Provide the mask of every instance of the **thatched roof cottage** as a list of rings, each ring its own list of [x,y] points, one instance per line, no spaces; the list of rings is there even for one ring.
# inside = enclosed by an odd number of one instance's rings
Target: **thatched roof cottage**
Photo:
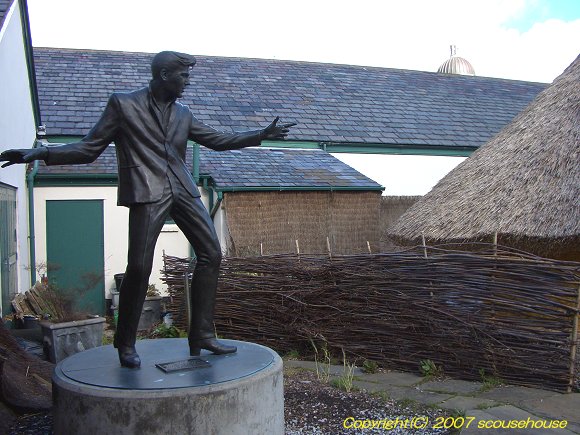
[[[502,130],[444,178],[426,195],[412,206],[387,232],[390,237],[403,244],[420,243],[422,233],[430,243],[492,241],[497,232],[498,243],[529,251],[544,256],[561,259],[580,260],[580,55],[549,87],[540,93],[530,105]]]

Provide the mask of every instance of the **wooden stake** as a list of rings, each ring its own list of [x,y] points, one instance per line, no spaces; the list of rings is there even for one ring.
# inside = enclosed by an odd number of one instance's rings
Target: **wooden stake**
[[[499,233],[495,232],[493,237],[494,255],[495,256],[497,256],[497,248],[498,238],[498,234]]]
[[[300,256],[300,254],[299,241],[297,240],[295,240],[297,255]]]
[[[195,260],[190,259],[187,269],[184,275],[184,289],[186,305],[187,324],[187,332],[189,332],[189,326],[191,322],[192,315],[191,308],[191,302],[190,279],[190,274],[192,274],[192,266]]]
[[[574,313],[573,326],[571,337],[570,367],[569,374],[569,384],[567,388],[567,392],[571,393],[574,386],[575,378],[575,370],[577,349],[578,333],[580,313],[580,286],[578,290],[576,305],[576,312]]]
[[[371,254],[372,254],[370,243],[371,242],[367,241],[367,247],[370,255]]]
[[[425,237],[424,232],[421,232],[422,244],[424,251],[424,257],[427,258],[428,258],[427,251],[426,241]]]
[[[263,256],[263,243],[260,243],[260,255]]]
[[[332,258],[331,248],[330,244],[329,237],[326,238],[327,243],[327,247],[329,255],[329,258]]]

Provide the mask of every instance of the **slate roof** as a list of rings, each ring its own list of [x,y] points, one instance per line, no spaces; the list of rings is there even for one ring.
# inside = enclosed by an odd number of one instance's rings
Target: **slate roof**
[[[357,144],[384,144],[402,146],[478,147],[486,142],[525,108],[546,85],[542,84],[493,78],[460,76],[396,69],[288,61],[197,56],[198,61],[192,73],[191,84],[181,101],[189,106],[198,119],[222,131],[238,131],[264,127],[277,115],[284,121],[300,123],[291,130],[290,140]],[[49,135],[85,135],[97,120],[111,92],[133,90],[148,84],[152,54],[51,48],[35,48],[34,53],[42,117]]]
[[[222,189],[241,187],[247,188],[256,187],[275,187],[292,188],[298,187],[321,188],[340,187],[377,189],[381,186],[329,154],[321,150],[312,150],[252,148],[222,152],[201,148],[200,163],[200,174],[210,174],[218,187]]]
[[[11,6],[14,0],[0,0],[0,30],[3,26],[5,17]]]
[[[234,190],[244,188],[296,189],[307,188],[312,190],[333,188],[382,190],[379,184],[366,177],[326,152],[321,150],[311,150],[256,148],[219,152],[200,147],[200,174],[211,176],[218,190]],[[81,174],[113,175],[117,173],[117,166],[114,146],[109,146],[95,162],[86,165],[46,166],[42,161],[39,167],[38,177],[45,175],[75,176]],[[187,163],[191,168],[192,156],[192,149],[188,148]]]

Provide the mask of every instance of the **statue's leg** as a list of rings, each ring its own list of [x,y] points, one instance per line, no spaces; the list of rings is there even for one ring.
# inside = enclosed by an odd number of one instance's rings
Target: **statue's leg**
[[[206,349],[218,354],[231,353],[236,351],[236,347],[223,344],[216,340],[213,321],[217,286],[221,259],[221,249],[214,225],[207,211],[200,198],[193,198],[180,195],[181,199],[175,202],[171,214],[175,222],[184,233],[195,251],[197,260],[190,287],[191,313],[189,336],[190,351],[191,355],[199,355],[201,349]],[[180,201],[185,197],[186,201]]]
[[[139,321],[149,282],[154,256],[155,245],[161,230],[168,215],[171,204],[171,195],[169,194],[162,200],[156,203],[134,205],[130,207],[129,218],[129,236],[128,265],[121,285],[119,299],[119,313],[114,342],[114,346],[118,349],[121,365],[128,367],[140,367],[140,360],[135,350],[136,335]]]

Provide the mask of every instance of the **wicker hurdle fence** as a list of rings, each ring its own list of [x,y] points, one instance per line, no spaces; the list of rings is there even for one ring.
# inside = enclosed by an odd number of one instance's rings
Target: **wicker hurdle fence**
[[[225,258],[222,263],[216,311],[216,330],[220,336],[264,344],[282,353],[298,349],[302,354],[312,352],[311,341],[324,343],[339,356],[343,350],[353,361],[372,360],[385,368],[417,371],[420,360],[431,360],[451,376],[466,379],[481,379],[482,373],[500,378],[512,384],[568,391],[578,386],[578,323],[580,308],[580,263],[555,261],[489,244],[487,251],[464,252],[453,246],[420,246],[403,252],[359,255],[278,255],[247,258]],[[185,278],[195,265],[188,259],[165,256],[163,276],[172,297],[170,310],[177,325],[185,328],[187,324],[184,291]]]

